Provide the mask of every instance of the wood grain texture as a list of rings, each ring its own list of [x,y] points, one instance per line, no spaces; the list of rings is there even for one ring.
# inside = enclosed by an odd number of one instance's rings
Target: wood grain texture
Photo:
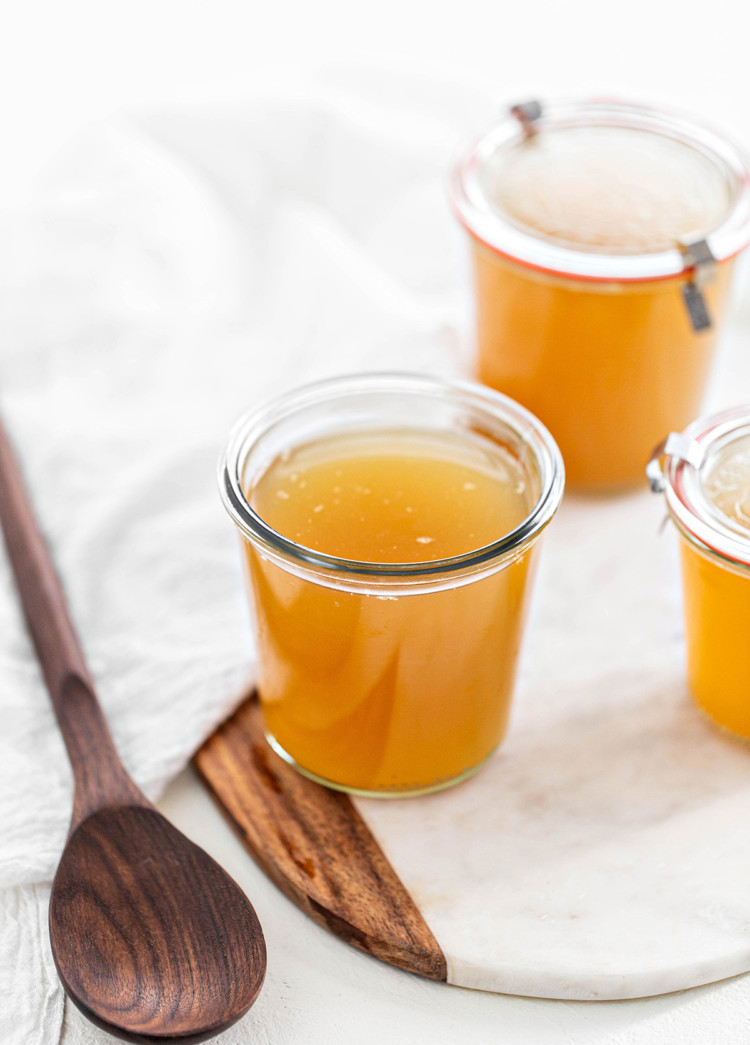
[[[95,694],[94,687],[67,605],[65,594],[35,516],[5,427],[0,420],[0,516],[7,553],[12,566],[24,615],[70,758],[75,780],[73,826],[101,804],[102,796],[137,804],[145,800],[128,776],[121,762]]]
[[[173,1041],[186,1045],[203,1041],[233,1024],[254,1002],[262,986],[266,962],[264,938],[254,911],[235,882],[201,849],[188,840],[153,808],[122,807],[94,812],[72,833],[55,877],[49,911],[50,938],[58,972],[68,994],[90,1020],[111,1033],[135,1042]]]
[[[200,749],[194,759],[195,766],[258,863],[287,896],[319,924],[352,945],[392,965],[440,982],[447,979],[446,959],[424,919],[347,795],[326,788],[300,775],[273,752],[265,739],[259,701],[252,694]]]

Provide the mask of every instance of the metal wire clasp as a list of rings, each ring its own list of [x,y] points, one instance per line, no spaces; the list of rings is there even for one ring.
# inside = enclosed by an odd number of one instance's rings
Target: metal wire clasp
[[[543,111],[541,103],[537,100],[531,100],[526,102],[515,104],[510,107],[510,113],[520,122],[523,132],[526,137],[530,137],[537,133],[538,128],[535,125],[542,115]]]
[[[702,239],[691,242],[680,241],[678,245],[683,257],[685,269],[691,271],[688,280],[683,284],[682,293],[693,330],[697,332],[711,328],[712,322],[702,288],[714,278],[716,270],[716,260],[706,239]]]
[[[698,442],[679,433],[672,433],[656,446],[646,467],[646,473],[652,492],[657,493],[662,493],[666,486],[666,479],[661,463],[662,457],[672,457],[684,461],[696,470],[700,468],[703,462],[703,449]]]

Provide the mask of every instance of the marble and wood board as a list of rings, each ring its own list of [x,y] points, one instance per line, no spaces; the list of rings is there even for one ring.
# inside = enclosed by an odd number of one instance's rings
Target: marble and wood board
[[[257,700],[250,699],[202,746],[195,765],[259,863],[286,894],[315,920],[349,943],[403,969],[456,985],[506,993],[564,999],[622,999],[664,993],[718,980],[750,969],[750,748],[717,731],[692,704],[686,688],[675,534],[659,531],[663,508],[646,493],[610,498],[569,497],[546,535],[537,592],[509,734],[499,751],[475,777],[450,790],[416,799],[381,801],[337,794],[297,775],[265,743]]]

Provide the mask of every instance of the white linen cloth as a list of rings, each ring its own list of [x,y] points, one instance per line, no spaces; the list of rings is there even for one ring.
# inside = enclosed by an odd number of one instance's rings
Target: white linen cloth
[[[57,159],[25,209],[0,216],[0,402],[55,558],[109,723],[125,764],[153,799],[235,704],[252,675],[252,645],[238,586],[236,543],[216,492],[215,463],[230,426],[244,409],[286,387],[332,373],[364,369],[460,371],[469,293],[462,233],[448,211],[444,179],[461,138],[494,115],[495,101],[470,89],[391,74],[339,70],[294,87],[266,88],[234,107],[137,115],[93,128]],[[21,617],[5,554],[0,554],[0,872],[0,1040],[6,1045],[52,1045],[60,1039],[64,998],[50,957],[46,920],[49,886],[66,834],[71,805],[71,770]],[[110,1040],[92,1028],[91,1040]]]

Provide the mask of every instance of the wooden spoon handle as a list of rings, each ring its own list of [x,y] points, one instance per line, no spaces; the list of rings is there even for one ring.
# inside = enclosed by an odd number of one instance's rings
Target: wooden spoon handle
[[[47,546],[36,521],[6,429],[0,418],[0,522],[29,632],[32,638],[73,769],[75,784],[73,824],[96,808],[122,801],[144,804],[145,800],[127,774],[119,758],[95,693],[94,685],[68,611],[66,599]]]

